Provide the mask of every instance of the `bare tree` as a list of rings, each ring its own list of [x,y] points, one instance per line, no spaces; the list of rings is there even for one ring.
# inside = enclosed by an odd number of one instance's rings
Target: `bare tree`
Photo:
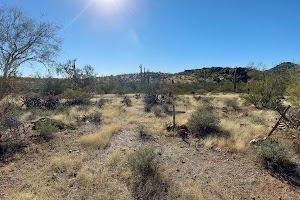
[[[58,33],[61,27],[55,23],[46,21],[37,21],[33,18],[26,16],[22,10],[15,6],[7,6],[0,8],[0,77],[2,80],[2,87],[8,88],[10,81],[7,81],[12,77],[16,77],[16,75],[20,66],[25,63],[32,63],[36,62],[48,66],[53,63],[55,58],[60,50],[62,39],[58,37]],[[1,91],[0,98],[1,100],[5,94]]]

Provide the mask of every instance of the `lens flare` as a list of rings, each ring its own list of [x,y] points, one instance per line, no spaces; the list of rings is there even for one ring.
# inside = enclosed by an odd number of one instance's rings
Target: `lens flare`
[[[108,17],[117,15],[121,15],[125,14],[129,11],[130,7],[130,0],[92,0],[94,4],[95,7],[94,8],[98,10],[99,14],[105,17]]]

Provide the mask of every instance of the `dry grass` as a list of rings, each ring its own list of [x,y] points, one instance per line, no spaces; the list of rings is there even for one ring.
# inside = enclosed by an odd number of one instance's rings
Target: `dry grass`
[[[112,136],[117,133],[121,130],[123,126],[120,124],[110,124],[112,125],[107,125],[103,127],[102,128],[100,131],[95,133],[82,136],[78,141],[82,144],[89,147],[98,148],[103,148],[107,147]]]
[[[209,147],[213,147],[220,148],[224,150],[231,150],[241,152],[243,152],[247,150],[249,146],[249,143],[252,139],[262,137],[266,135],[268,129],[264,126],[257,125],[253,124],[245,125],[247,126],[242,126],[238,123],[233,121],[222,119],[221,122],[221,126],[223,130],[229,133],[229,137],[222,137],[212,136],[205,139],[204,138],[204,142],[205,146]]]

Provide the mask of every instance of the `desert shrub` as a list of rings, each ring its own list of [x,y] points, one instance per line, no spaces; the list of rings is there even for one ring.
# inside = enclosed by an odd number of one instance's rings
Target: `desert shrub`
[[[132,106],[132,102],[130,98],[129,96],[128,98],[127,94],[122,101],[122,103],[126,105],[127,107],[131,107]]]
[[[144,97],[144,105],[145,103],[144,109],[146,112],[150,112],[152,107],[156,104],[157,104],[157,95],[151,94],[146,94]]]
[[[22,140],[16,132],[11,130],[7,131],[6,132],[5,134],[1,132],[4,130],[0,128],[0,137],[1,135],[0,146],[0,159],[5,157],[8,158],[13,154],[21,150],[25,145],[24,140]]]
[[[40,128],[40,134],[44,139],[48,140],[53,138],[53,133],[57,132],[61,129],[63,129],[64,125],[61,121],[50,119],[43,122],[41,123]]]
[[[128,158],[128,164],[132,171],[134,176],[132,178],[132,192],[135,199],[155,199],[153,200],[167,199],[172,183],[170,178],[163,176],[162,171],[159,167],[159,160],[156,155],[153,148],[149,147],[139,149]]]
[[[215,134],[219,132],[220,124],[220,120],[218,116],[214,111],[214,107],[210,104],[205,104],[201,106],[193,113],[192,113],[188,120],[187,124],[189,128],[193,133],[196,137],[204,137],[208,135],[209,134]]]
[[[84,92],[77,90],[67,89],[61,96],[66,99],[67,99],[68,103],[72,105],[78,105],[89,104],[91,96],[89,93]]]
[[[55,108],[55,111],[58,113],[69,113],[70,107],[63,104],[57,104]]]
[[[0,107],[0,157],[8,155],[15,152],[22,147],[22,145],[23,141],[21,140],[19,132],[19,128],[22,124],[18,119],[18,115],[16,112],[16,108],[14,104],[1,104]]]
[[[91,115],[91,122],[92,122],[96,124],[100,124],[101,122],[102,117],[102,113],[98,111],[94,111]]]
[[[225,105],[234,109],[235,111],[238,110],[237,99],[235,98],[231,99],[227,99],[224,101]]]
[[[286,88],[285,83],[286,82],[283,77],[284,76],[279,76],[270,72],[264,72],[256,75],[256,78],[254,75],[254,78],[249,81],[249,95],[245,96],[246,102],[247,101],[255,106],[255,107],[260,108],[269,108],[273,109],[277,107],[281,107],[282,106],[281,99],[283,96]]]
[[[21,124],[21,123],[18,118],[20,114],[19,108],[15,104],[11,103],[7,104],[1,104],[0,107],[0,129],[18,129],[18,128]]]
[[[202,89],[199,89],[198,92],[199,95],[205,95],[207,93],[206,90]]]
[[[255,151],[256,155],[257,155],[259,160],[263,167],[269,171],[273,176],[281,180],[283,180],[287,181],[290,185],[300,186],[300,176],[298,166],[290,160],[288,152],[277,142],[270,140],[266,140],[261,143],[261,144]]]
[[[42,100],[40,96],[36,94],[28,94],[30,95],[26,95],[22,97],[23,104],[27,107],[25,108],[41,108],[42,106]]]
[[[44,96],[53,95],[58,95],[62,94],[65,90],[66,89],[65,87],[64,80],[50,77],[49,77],[45,79],[44,78],[42,90],[41,94]]]
[[[144,135],[146,133],[146,129],[147,129],[145,125],[146,124],[139,123],[139,125],[138,123],[136,127],[137,129],[140,134],[140,136]]]
[[[161,117],[162,115],[162,109],[159,107],[156,107],[152,108],[152,111],[156,117]]]
[[[170,105],[167,104],[163,104],[161,107],[163,112],[166,113],[168,113],[170,109],[169,110],[170,106]]]
[[[52,95],[48,95],[48,96],[43,97],[43,105],[46,109],[51,110],[55,109],[59,103],[59,97],[57,96]]]
[[[101,98],[97,103],[97,105],[101,108],[103,108],[105,104],[109,103],[109,101],[110,100]]]
[[[136,175],[149,176],[153,175],[156,171],[158,167],[158,161],[157,159],[153,148],[147,147],[148,148],[143,148],[138,150],[133,154],[129,157],[128,162],[129,166]]]

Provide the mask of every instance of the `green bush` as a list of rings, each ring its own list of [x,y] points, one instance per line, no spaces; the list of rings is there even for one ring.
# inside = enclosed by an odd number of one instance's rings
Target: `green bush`
[[[89,104],[90,102],[91,95],[88,93],[77,90],[68,89],[61,95],[63,99],[64,98],[67,99],[68,103],[72,105],[78,105]]]
[[[65,87],[64,80],[60,79],[57,79],[55,78],[50,77],[43,80],[42,96],[54,95],[58,95],[62,94],[65,90]]]
[[[209,134],[216,134],[219,132],[219,128],[220,120],[217,114],[214,113],[214,107],[210,104],[203,104],[205,105],[199,107],[195,112],[191,114],[190,118],[188,120],[187,124],[189,128],[193,133],[196,137],[204,137],[208,135]]]
[[[46,121],[41,123],[40,130],[40,134],[44,139],[49,140],[47,139],[52,139],[53,137],[53,133],[57,132],[61,129],[63,129],[64,125],[61,121],[55,120],[49,119],[51,120],[46,120]]]
[[[258,108],[271,108],[273,109],[277,107],[282,107],[281,100],[284,94],[286,87],[286,82],[283,77],[284,76],[279,76],[270,72],[265,71],[260,74],[256,75],[257,77],[252,78],[248,83],[249,87],[249,95],[244,98],[250,103],[254,105]]]
[[[129,157],[128,162],[129,166],[136,175],[141,176],[150,176],[156,173],[158,166],[158,161],[154,152],[154,149],[149,147],[145,148],[143,148],[138,150],[133,154]]]
[[[68,113],[70,109],[70,107],[62,104],[57,104],[55,110],[56,112],[61,113]]]

